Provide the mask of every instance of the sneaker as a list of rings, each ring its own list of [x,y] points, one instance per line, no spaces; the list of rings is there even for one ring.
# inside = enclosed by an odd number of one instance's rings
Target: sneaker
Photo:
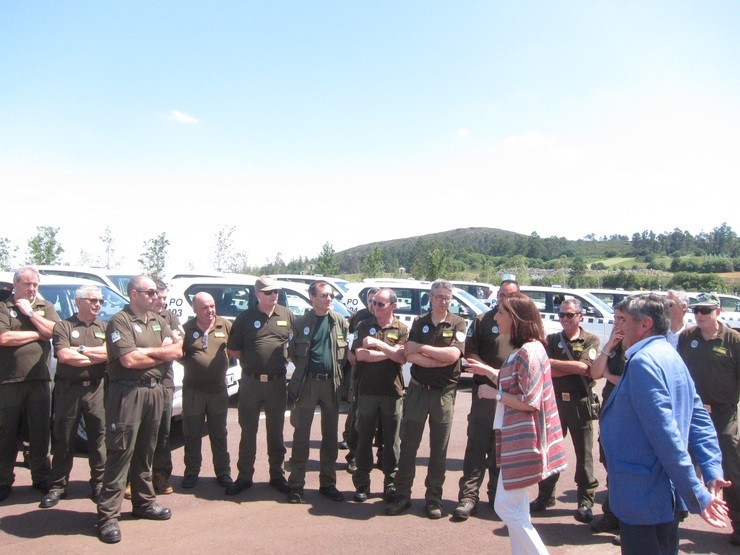
[[[197,483],[198,479],[198,474],[186,474],[182,480],[181,487],[188,489],[195,487]]]
[[[434,520],[442,518],[443,514],[442,513],[442,508],[440,503],[436,501],[430,501],[432,500],[426,502],[426,513],[429,518]]]
[[[460,521],[464,521],[477,512],[477,505],[475,501],[471,499],[465,499],[461,500],[456,508],[453,512],[453,519]]]
[[[385,511],[387,515],[395,516],[399,515],[411,506],[411,502],[409,498],[403,495],[397,494],[388,506]]]
[[[169,483],[168,478],[164,474],[158,473],[154,473],[152,480],[154,489],[156,494],[161,495],[167,495],[173,493],[174,489]]]
[[[328,486],[321,486],[319,489],[319,493],[323,495],[333,501],[339,502],[345,499],[343,494],[337,489],[335,485],[330,485]]]
[[[578,521],[584,523],[590,523],[593,519],[593,515],[591,507],[587,506],[583,504],[580,504],[574,514],[574,518]]]
[[[290,493],[287,496],[287,502],[294,504],[303,503],[303,495],[304,493],[302,488],[300,489],[291,489]]]
[[[132,496],[131,485],[130,483],[127,483],[124,490],[124,497],[125,499],[130,500]]]
[[[535,512],[542,512],[546,510],[546,509],[555,505],[555,498],[551,497],[547,498],[538,496],[535,500],[530,503],[530,513]]]
[[[604,514],[604,516],[599,520],[590,524],[591,532],[597,533],[601,533],[615,531],[619,531],[619,520],[615,516],[611,515]]]
[[[357,489],[354,495],[354,500],[359,503],[367,501],[369,494],[369,486],[361,486],[357,488]]]

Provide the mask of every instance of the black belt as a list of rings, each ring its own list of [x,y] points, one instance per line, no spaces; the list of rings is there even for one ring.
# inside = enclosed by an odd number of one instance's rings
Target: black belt
[[[557,399],[559,399],[565,402],[578,401],[588,396],[580,391],[576,392],[563,392],[555,393]]]
[[[55,381],[59,381],[71,385],[86,387],[93,386],[97,386],[100,382],[102,378],[98,378],[86,380],[72,380],[60,377],[59,375],[55,376]]]
[[[138,380],[129,379],[115,380],[111,380],[132,387],[141,387],[154,388],[160,383],[160,379],[152,377]]]
[[[323,374],[308,372],[309,376],[316,380],[321,381],[326,381],[331,380],[333,376],[332,375],[328,373]]]
[[[412,378],[409,382],[419,387],[424,390],[438,391],[442,391],[448,388],[451,388],[455,386],[455,384],[450,384],[443,386],[437,386],[429,384],[423,384]]]
[[[247,376],[264,383],[270,381],[276,380],[284,377],[286,374],[275,374],[253,373],[248,373]]]

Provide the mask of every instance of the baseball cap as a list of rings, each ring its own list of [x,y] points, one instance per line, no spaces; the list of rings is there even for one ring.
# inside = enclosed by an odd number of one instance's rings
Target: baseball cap
[[[278,290],[281,288],[274,279],[268,276],[260,276],[255,283],[255,291],[267,291]]]
[[[717,295],[712,293],[701,293],[696,296],[696,302],[690,304],[690,307],[711,307],[715,308],[720,306],[720,301]]]

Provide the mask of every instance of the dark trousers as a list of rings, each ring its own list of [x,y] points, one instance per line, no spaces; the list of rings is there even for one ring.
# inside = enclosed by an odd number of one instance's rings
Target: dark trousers
[[[287,400],[286,381],[285,377],[263,382],[244,374],[240,382],[238,411],[241,434],[239,447],[238,470],[238,479],[249,480],[253,478],[257,447],[256,442],[260,416],[260,412],[264,409],[267,441],[267,451],[269,466],[270,479],[278,479],[284,475],[284,461],[286,451],[283,432]]]
[[[740,533],[740,438],[737,417],[737,405],[712,405],[710,414],[718,436],[718,440],[722,456],[724,479],[730,481],[733,485],[723,489],[723,496],[728,506],[733,533]]]
[[[99,527],[119,518],[127,476],[129,476],[132,488],[132,504],[135,510],[145,511],[156,503],[156,497],[152,482],[152,465],[157,436],[163,411],[165,388],[159,384],[152,388],[132,386],[127,382],[115,381],[110,382],[106,400],[106,431],[105,440],[107,451],[107,457],[103,480],[103,489],[101,499],[98,505],[98,523]]]
[[[426,489],[425,500],[441,502],[446,469],[446,456],[453,419],[456,390],[455,386],[448,387],[443,390],[427,390],[412,381],[407,390],[404,403],[400,434],[401,442],[398,471],[396,477],[396,486],[399,495],[410,497],[416,471],[416,457],[422,438],[427,418],[429,419],[429,431],[430,453],[425,483]]]
[[[155,449],[153,461],[153,471],[169,479],[172,473],[173,467],[170,443],[170,435],[174,387],[164,387],[165,393],[164,403],[157,442]]]
[[[83,419],[87,436],[88,460],[90,471],[90,484],[93,489],[102,482],[106,459],[106,452],[104,443],[105,428],[104,385],[102,378],[88,385],[77,384],[57,379],[53,393],[54,407],[53,427],[54,433],[53,453],[50,484],[50,489],[65,491],[73,465],[76,440],[80,419]]]
[[[493,424],[496,407],[495,400],[478,398],[478,384],[474,383],[472,389],[471,409],[468,416],[467,441],[463,464],[463,473],[459,483],[459,501],[470,499],[477,503],[479,499],[479,492],[488,470],[487,496],[490,502],[494,501],[499,470],[496,466],[496,460]]]
[[[229,398],[225,388],[222,392],[214,393],[209,393],[197,391],[183,387],[183,422],[185,474],[200,474],[202,459],[202,441],[205,425],[207,420],[208,432],[212,454],[215,476],[231,475],[230,464],[227,441],[227,418],[229,403]]]
[[[292,452],[290,462],[291,472],[289,476],[290,489],[302,490],[305,484],[306,465],[308,460],[310,443],[310,433],[316,407],[320,408],[321,418],[320,477],[320,486],[336,485],[336,461],[338,453],[338,428],[339,408],[337,396],[332,380],[317,380],[307,374],[301,389],[300,394],[291,412],[290,421],[294,429]]]
[[[599,484],[594,475],[593,464],[593,424],[587,417],[587,408],[588,398],[565,401],[558,398],[557,404],[564,437],[570,433],[576,458],[575,481],[577,485],[577,503],[592,507],[594,503],[596,489]],[[560,476],[557,472],[539,483],[539,496],[547,498],[554,497],[556,485]]]
[[[18,451],[18,432],[22,422],[28,426],[29,462],[33,484],[48,481],[50,473],[49,448],[50,438],[51,399],[49,382],[45,380],[32,380],[0,385],[0,485],[13,485],[15,476],[13,471]]]
[[[678,553],[679,538],[678,532],[681,515],[677,513],[673,521],[654,525],[631,525],[620,521],[621,554],[626,555],[674,555]]]
[[[384,449],[381,464],[384,477],[384,487],[394,483],[397,470],[398,460],[400,453],[400,426],[402,414],[403,400],[396,396],[360,395],[357,400],[357,431],[358,437],[356,461],[357,465],[357,470],[353,476],[353,482],[356,488],[370,485],[370,475],[373,465],[373,441],[376,431],[376,422],[380,419],[382,423]]]

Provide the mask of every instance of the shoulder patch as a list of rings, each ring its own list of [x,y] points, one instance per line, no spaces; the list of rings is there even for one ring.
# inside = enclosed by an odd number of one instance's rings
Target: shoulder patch
[[[588,352],[588,356],[591,361],[593,361],[595,360],[597,356],[596,349],[592,348],[590,348]]]
[[[118,342],[121,338],[120,332],[116,330],[112,332],[111,337],[110,337],[112,342],[114,343]]]
[[[455,337],[458,342],[462,342],[464,341],[466,336],[465,332],[461,331],[457,331],[455,335]]]

